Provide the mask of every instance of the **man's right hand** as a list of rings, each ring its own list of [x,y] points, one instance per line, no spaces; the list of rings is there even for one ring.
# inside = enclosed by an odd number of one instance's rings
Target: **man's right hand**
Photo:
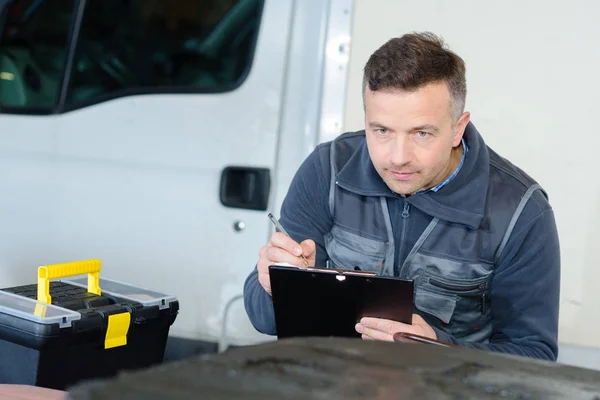
[[[304,255],[310,267],[314,267],[316,256],[316,246],[314,241],[309,239],[305,240],[299,244],[288,236],[279,231],[271,236],[270,242],[260,249],[259,254],[259,260],[257,266],[259,281],[261,285],[270,296],[271,294],[270,280],[269,273],[269,266],[278,263],[287,263],[301,267],[306,266],[299,255]]]

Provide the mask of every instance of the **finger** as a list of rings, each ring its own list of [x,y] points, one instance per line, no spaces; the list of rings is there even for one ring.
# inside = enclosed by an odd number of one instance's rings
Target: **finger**
[[[266,245],[260,248],[258,255],[259,255],[259,259],[263,259],[266,258],[266,253],[268,248],[270,247],[269,244]]]
[[[268,264],[271,265],[274,263],[288,263],[294,265],[300,266],[304,266],[302,259],[290,253],[286,250],[276,247],[270,247],[266,249],[265,256],[266,260],[268,260]]]
[[[366,335],[362,334],[361,337],[364,340],[372,340],[370,341],[376,340]]]
[[[366,337],[373,340],[388,341],[393,341],[393,335],[388,334],[388,333],[373,329],[365,326],[361,324],[358,324],[357,331],[362,334],[362,337]]]
[[[411,326],[402,323],[385,319],[366,317],[361,319],[360,323],[365,326],[372,329],[384,332],[391,335],[401,330],[406,328],[406,326]]]
[[[314,241],[310,239],[309,239],[302,241],[300,245],[301,245],[303,251],[302,253],[304,256],[309,258],[315,255],[316,251],[316,245]]]
[[[290,253],[296,256],[300,256],[302,253],[302,247],[295,241],[286,235],[281,232],[276,232],[278,233],[273,234],[271,238],[270,243],[272,247],[277,247],[286,250]]]

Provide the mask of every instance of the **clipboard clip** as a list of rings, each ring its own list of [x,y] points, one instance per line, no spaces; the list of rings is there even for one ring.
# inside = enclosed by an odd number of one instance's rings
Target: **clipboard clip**
[[[374,276],[378,275],[378,273],[373,271],[353,270],[349,270],[341,268],[336,267],[332,267],[331,264],[330,260],[326,260],[326,269],[330,270],[337,271],[338,275],[348,275],[369,276]],[[337,279],[340,280],[344,280],[342,279]]]

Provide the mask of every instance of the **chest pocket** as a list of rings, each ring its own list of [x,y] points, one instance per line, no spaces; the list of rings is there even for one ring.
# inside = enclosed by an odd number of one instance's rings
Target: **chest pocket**
[[[415,308],[435,318],[426,318],[427,322],[448,333],[458,338],[483,335],[491,329],[490,291],[491,279],[491,272],[490,267],[480,264],[472,264],[440,259],[435,259],[435,264],[429,263],[420,270],[415,289]]]
[[[341,268],[351,270],[373,271],[381,274],[386,257],[386,253],[388,244],[384,241],[380,241],[363,237],[343,229],[335,225],[331,231],[324,236],[326,249],[330,263],[330,267]]]

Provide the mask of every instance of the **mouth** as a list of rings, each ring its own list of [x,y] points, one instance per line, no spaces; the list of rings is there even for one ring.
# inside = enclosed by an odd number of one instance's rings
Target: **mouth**
[[[402,181],[408,181],[412,179],[416,174],[416,172],[406,172],[390,171],[390,172],[395,180]]]

